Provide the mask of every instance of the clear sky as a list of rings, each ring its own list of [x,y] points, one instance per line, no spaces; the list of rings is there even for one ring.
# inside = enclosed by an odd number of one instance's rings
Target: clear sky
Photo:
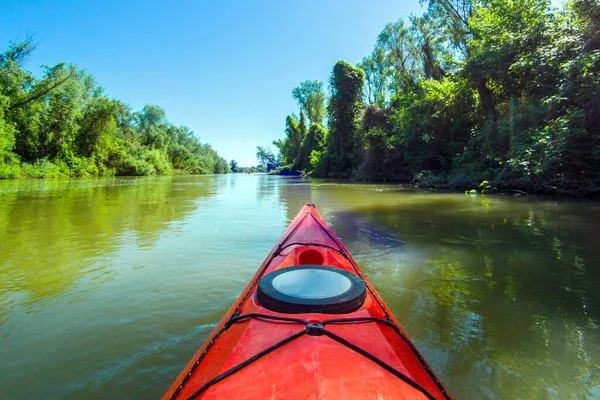
[[[147,104],[157,104],[166,110],[169,121],[188,126],[205,142],[209,142],[226,159],[236,159],[240,165],[256,165],[255,150],[257,145],[269,146],[273,140],[284,136],[285,116],[298,110],[290,91],[301,81],[308,79],[327,81],[334,63],[341,58],[355,64],[371,52],[377,36],[385,24],[412,13],[423,13],[418,0],[301,0],[261,0],[132,1],[124,0],[68,1],[0,0],[0,52],[9,43],[33,33],[38,45],[26,68],[39,75],[39,65],[63,62],[74,63],[90,72],[110,96],[121,99],[137,110]]]
[[[208,142],[226,159],[235,159],[243,166],[256,165],[255,150],[257,145],[269,146],[273,140],[284,136],[285,116],[298,110],[290,92],[300,81],[317,79],[327,82],[334,63],[341,59],[355,64],[371,52],[376,39],[385,24],[413,13],[420,14],[424,11],[417,0],[234,0],[143,1],[115,0],[76,1],[0,0],[0,50],[9,43],[33,33],[39,46],[26,67],[38,75],[42,64],[51,65],[60,62],[74,63],[90,72],[109,95],[120,99],[138,110],[146,104],[156,104],[164,108],[170,121],[191,127],[203,142]]]

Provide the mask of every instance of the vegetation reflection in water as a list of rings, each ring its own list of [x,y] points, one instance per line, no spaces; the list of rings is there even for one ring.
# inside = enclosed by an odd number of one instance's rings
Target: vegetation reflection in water
[[[395,185],[367,185],[253,175],[226,176],[0,182],[0,354],[0,384],[11,398],[49,397],[86,398],[126,397],[155,398],[168,386],[239,293],[303,203],[314,202],[336,233],[340,236],[411,337],[458,399],[599,398],[600,321],[600,281],[597,239],[600,234],[600,207],[596,203],[418,192]]]

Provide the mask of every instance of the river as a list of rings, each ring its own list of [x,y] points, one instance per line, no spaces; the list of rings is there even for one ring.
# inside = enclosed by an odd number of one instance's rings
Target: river
[[[350,184],[261,175],[232,174],[221,176],[191,176],[90,179],[0,181],[0,397],[10,399],[53,398],[159,398],[186,364],[252,276],[303,203],[313,202],[348,248],[409,335],[457,399],[600,399],[600,202],[434,193],[399,185]]]

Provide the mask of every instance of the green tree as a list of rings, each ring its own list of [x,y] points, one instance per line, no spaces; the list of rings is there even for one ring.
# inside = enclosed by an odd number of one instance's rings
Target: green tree
[[[323,88],[323,83],[317,80],[313,81],[306,80],[308,81],[301,82],[300,85],[292,90],[293,97],[298,103],[301,109],[301,112],[304,111],[309,119],[309,124],[315,123],[322,124],[326,114],[326,103],[327,99],[326,94]]]
[[[364,74],[363,70],[344,61],[338,61],[335,65],[330,80],[330,89],[329,122],[330,127],[326,155],[321,162],[326,164],[319,170],[329,176],[336,177],[349,177],[354,169],[360,162],[363,142],[361,135],[361,119],[363,110],[362,95],[364,80]]]
[[[238,165],[236,161],[232,159],[229,164],[229,165],[231,172],[241,172],[238,169]]]
[[[176,168],[189,173],[224,173],[229,171],[227,163],[209,145],[201,143],[195,134],[187,128],[175,126],[167,120],[164,110],[157,106],[147,105],[141,112],[135,113],[124,103],[107,97],[91,75],[75,66],[62,63],[45,67],[43,76],[38,79],[22,68],[35,46],[29,37],[24,41],[10,44],[8,48],[0,57],[0,178],[100,175],[134,175],[169,174]]]
[[[428,3],[428,10],[431,15],[442,23],[443,30],[450,40],[450,42],[455,49],[459,51],[466,57],[469,53],[469,42],[473,36],[470,19],[472,15],[475,2],[472,0],[420,0],[421,4]]]
[[[304,138],[306,129],[304,113],[301,110],[299,121],[292,115],[286,117],[285,139],[273,141],[273,144],[278,148],[281,155],[283,164],[293,166],[298,154],[301,145]]]
[[[15,130],[13,125],[7,123],[4,119],[4,114],[8,98],[5,96],[0,95],[0,178],[14,178],[18,176],[19,172],[19,157],[13,152],[15,143]]]
[[[281,161],[276,157],[272,151],[261,146],[258,146],[256,156],[259,162],[262,166],[266,168],[266,172],[273,170],[281,166]]]
[[[316,124],[312,124],[308,132],[303,141],[296,160],[295,169],[301,171],[311,171],[313,168],[311,164],[311,153],[314,157],[321,152],[325,144],[327,136],[327,131],[320,125]]]
[[[414,90],[416,86],[419,75],[418,60],[415,54],[415,49],[414,38],[409,27],[405,24],[403,20],[399,20],[394,23],[388,23],[378,37],[375,50],[382,53],[388,67],[390,76],[392,81],[392,90],[395,92],[405,92]]]
[[[388,83],[390,75],[390,72],[386,55],[381,47],[376,47],[370,56],[365,57],[359,65],[365,73],[365,101],[369,104],[377,104],[384,107],[386,100],[386,94],[389,88]]]
[[[425,79],[433,79],[439,81],[447,74],[443,64],[452,64],[452,54],[448,49],[446,41],[446,36],[440,33],[443,31],[443,25],[441,19],[433,17],[431,13],[426,13],[422,17],[410,16],[411,27],[410,30],[413,38],[411,44],[414,48],[415,57],[419,60],[422,66],[422,77]]]

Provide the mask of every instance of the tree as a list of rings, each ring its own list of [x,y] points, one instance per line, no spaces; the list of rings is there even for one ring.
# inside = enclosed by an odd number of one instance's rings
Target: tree
[[[215,162],[214,171],[215,174],[224,174],[230,172],[229,166],[226,160],[220,157],[217,157]]]
[[[338,61],[334,66],[330,80],[330,97],[329,114],[330,130],[328,138],[326,157],[322,162],[327,164],[319,169],[330,177],[348,177],[352,174],[353,168],[359,164],[362,149],[361,120],[363,110],[362,95],[364,80],[364,74],[363,70],[344,61]]]
[[[422,64],[422,71],[424,79],[432,79],[440,81],[446,72],[442,66],[443,63],[452,59],[452,55],[445,43],[445,36],[439,33],[443,31],[441,19],[433,17],[430,13],[426,13],[422,17],[410,16],[411,27],[410,30],[413,37],[412,46],[413,44],[415,54]]]
[[[34,43],[33,36],[28,36],[23,40],[15,43],[11,41],[7,50],[2,54],[0,54],[0,64],[6,64],[11,62],[20,68],[22,68],[26,61],[34,50],[35,50],[36,46]]]
[[[281,166],[281,162],[274,154],[270,149],[263,148],[262,146],[258,146],[256,156],[260,164],[264,166],[268,172],[277,168]]]
[[[13,152],[15,143],[15,130],[13,125],[7,123],[4,119],[4,113],[7,101],[7,97],[0,94],[0,178],[14,178],[18,176],[19,170],[19,160],[16,154]]]
[[[365,99],[368,104],[376,104],[383,106],[386,101],[386,94],[388,90],[388,82],[390,75],[390,71],[388,67],[387,59],[385,53],[381,47],[376,47],[370,56],[365,57],[359,65],[365,73]]]
[[[309,120],[309,124],[317,123],[321,125],[326,114],[326,95],[323,89],[323,83],[317,80],[313,81],[306,80],[308,81],[301,82],[300,85],[292,90],[293,97],[298,103],[302,111],[305,112]]]
[[[156,148],[162,148],[168,145],[168,139],[166,119],[164,110],[158,106],[154,105],[146,105],[138,115],[138,123],[142,144]]]
[[[472,39],[477,38],[478,33],[473,28],[473,23],[471,19],[473,15],[475,3],[473,0],[429,0],[429,11],[437,17],[441,19],[446,30],[454,47],[460,51],[465,59],[469,59],[471,55],[471,51],[470,44]],[[470,77],[479,96],[479,100],[489,124],[493,134],[496,134],[496,122],[497,118],[496,103],[492,92],[488,85],[490,80],[483,73],[484,67],[476,60],[472,60],[467,67]],[[488,2],[479,4],[480,7],[486,7]],[[422,0],[423,4],[428,0]],[[490,4],[495,3],[492,0]]]
[[[320,125],[316,124],[312,124],[306,136],[303,141],[295,163],[295,169],[301,171],[311,171],[312,169],[310,158],[314,151],[321,152],[325,144],[327,133],[325,129]]]
[[[301,110],[299,122],[296,120],[293,115],[288,115],[286,118],[285,139],[273,141],[273,144],[278,148],[282,158],[282,163],[285,165],[289,165],[294,164],[304,137],[306,129],[304,113]]]
[[[475,1],[471,0],[420,0],[421,4],[428,3],[428,11],[433,17],[443,22],[444,31],[449,38],[454,48],[462,52],[464,57],[468,56],[469,52],[469,42],[472,38],[473,34],[470,23],[470,19],[472,15]]]
[[[232,159],[229,164],[229,165],[231,172],[239,172],[238,169],[238,165],[236,161]]]
[[[393,88],[395,92],[405,92],[414,90],[416,86],[418,77],[418,62],[415,56],[415,47],[413,42],[414,38],[410,30],[406,25],[402,19],[394,23],[388,23],[378,37],[375,50],[383,54],[377,56],[385,59],[389,70],[389,74],[394,84]]]
[[[201,143],[197,136],[188,128],[170,123],[161,107],[148,105],[139,113],[135,113],[124,103],[106,96],[90,74],[74,66],[63,63],[45,67],[41,79],[22,69],[34,46],[30,38],[22,42],[11,43],[6,51],[0,55],[0,178],[102,175],[135,175],[168,174],[175,168],[191,173],[224,173],[229,171],[227,163],[209,145]]]

